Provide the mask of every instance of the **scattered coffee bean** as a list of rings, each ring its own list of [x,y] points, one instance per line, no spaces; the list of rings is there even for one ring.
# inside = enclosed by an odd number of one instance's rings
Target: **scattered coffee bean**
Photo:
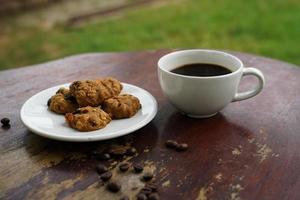
[[[153,174],[149,172],[145,173],[143,176],[143,180],[145,181],[149,181],[153,178]]]
[[[47,102],[47,106],[49,107],[51,103],[51,98],[49,98]]]
[[[117,182],[111,182],[107,184],[107,189],[111,192],[116,193],[120,191],[121,187],[121,185]]]
[[[133,167],[135,172],[137,173],[141,173],[143,170],[143,166],[140,164],[134,164]]]
[[[152,193],[148,196],[148,200],[159,200],[159,195],[156,193]]]
[[[126,149],[124,147],[120,146],[121,147],[115,147],[109,150],[109,154],[115,157],[119,157],[117,158],[124,156],[126,152]]]
[[[3,126],[8,125],[9,125],[10,121],[8,118],[3,118],[2,117],[1,122]]]
[[[181,145],[180,143],[176,149],[177,151],[181,152],[182,151],[186,151],[188,148],[188,144],[184,143],[181,143]]]
[[[100,175],[108,171],[108,169],[105,165],[101,164],[98,164],[96,168],[96,169],[99,175],[100,173]]]
[[[132,147],[126,150],[126,155],[131,156],[135,155],[137,151],[135,148]]]
[[[99,153],[101,154],[97,155],[97,159],[102,161],[106,161],[110,159],[112,157],[107,153]]]
[[[137,196],[137,200],[147,200],[147,196],[143,193],[138,193]]]
[[[172,140],[167,140],[165,144],[166,147],[169,148],[173,149],[177,148],[178,144],[176,141]]]
[[[158,190],[158,186],[154,183],[149,183],[144,187],[151,188],[152,192],[156,192]]]
[[[129,163],[121,163],[119,166],[120,171],[125,172],[129,169],[130,166]]]
[[[113,174],[109,171],[106,172],[100,175],[100,179],[105,182],[105,181],[109,181],[107,180],[111,179],[112,175]]]
[[[9,123],[10,123],[10,120],[7,118],[3,118],[1,119],[2,127],[2,128],[7,129],[9,129],[11,127]]]
[[[119,199],[121,200],[130,200],[128,196],[124,196]]]

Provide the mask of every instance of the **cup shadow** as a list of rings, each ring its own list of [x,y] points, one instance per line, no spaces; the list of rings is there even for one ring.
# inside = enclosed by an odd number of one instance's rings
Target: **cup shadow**
[[[252,134],[251,131],[241,126],[236,124],[228,119],[222,112],[217,113],[216,115],[209,118],[192,118],[185,115],[178,111],[174,110],[167,117],[165,125],[162,128],[163,135],[161,137],[164,139],[176,139],[186,141],[191,141],[191,143],[199,142],[213,145],[213,143],[222,140],[224,143],[227,140],[235,140],[235,138],[244,139],[250,138]]]

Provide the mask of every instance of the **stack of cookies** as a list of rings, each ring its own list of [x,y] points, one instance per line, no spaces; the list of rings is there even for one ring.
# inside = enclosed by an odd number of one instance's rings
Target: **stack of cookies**
[[[65,118],[69,126],[80,131],[91,131],[103,128],[114,119],[129,118],[136,114],[141,107],[141,105],[138,98],[129,94],[120,94],[123,87],[120,81],[110,77],[101,79],[76,81],[71,84],[69,88],[60,88],[56,93],[56,94],[49,99],[47,104],[50,110],[59,114],[65,114]]]

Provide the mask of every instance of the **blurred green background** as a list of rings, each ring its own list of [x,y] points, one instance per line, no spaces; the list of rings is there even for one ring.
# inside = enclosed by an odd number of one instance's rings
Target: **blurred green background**
[[[86,52],[123,51],[135,51],[147,49],[174,48],[202,48],[223,49],[253,53],[278,59],[300,65],[300,0],[252,0],[248,1],[236,0],[176,0],[170,1],[158,0],[124,9],[120,9],[109,14],[104,10],[132,3],[135,1],[119,0],[111,1],[109,5],[100,0],[85,0],[85,7],[77,0],[57,3],[24,12],[17,12],[1,17],[0,26],[0,69],[5,69],[38,63],[74,54]],[[87,19],[83,19],[76,23],[71,23],[73,18],[100,10],[104,12]]]

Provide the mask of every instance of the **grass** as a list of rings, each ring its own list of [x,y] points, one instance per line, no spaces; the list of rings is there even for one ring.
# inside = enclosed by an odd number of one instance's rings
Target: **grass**
[[[100,22],[87,24],[77,28],[58,26],[48,30],[37,27],[25,27],[15,26],[10,24],[11,28],[0,35],[0,69],[4,69],[14,67],[33,64],[73,54],[88,52],[115,51],[125,51],[164,48],[201,48],[226,49],[254,53],[279,59],[300,65],[300,2],[296,0],[253,0],[249,1],[231,0],[182,0],[154,7],[145,7],[129,11],[120,17],[110,19]]]

